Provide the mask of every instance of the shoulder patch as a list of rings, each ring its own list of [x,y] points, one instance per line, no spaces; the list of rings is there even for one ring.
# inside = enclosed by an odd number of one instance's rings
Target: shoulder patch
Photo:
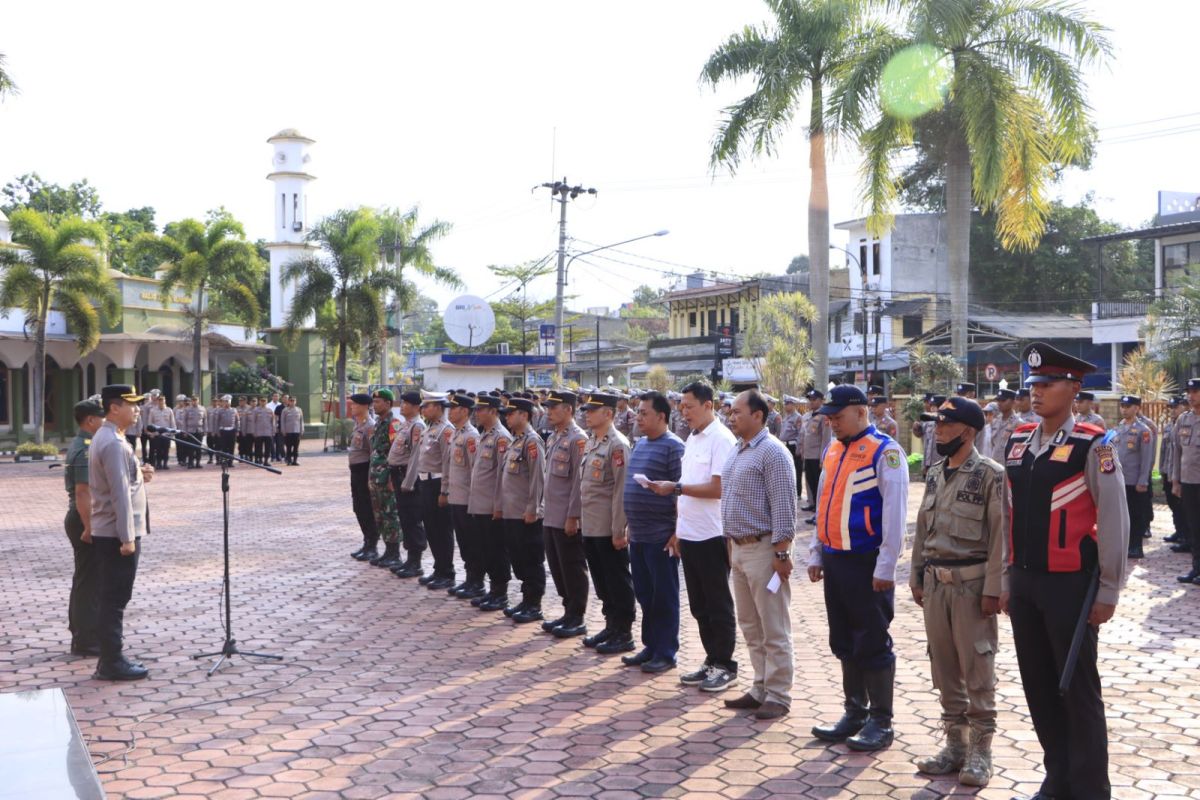
[[[507,438],[501,437],[497,441],[497,449],[500,453],[504,453],[507,449],[509,441]]]
[[[1143,431],[1142,436],[1142,440],[1143,444],[1148,444],[1151,440],[1151,433],[1148,429]]]
[[[581,438],[577,440],[577,447],[580,454],[583,453],[587,444],[587,438]]]
[[[897,451],[889,449],[885,451],[884,456],[885,461],[888,467],[893,468],[899,468],[901,465],[901,459],[899,454]]]
[[[468,438],[467,444],[467,448],[470,453],[473,454],[476,452],[477,444],[477,439],[473,436]]]
[[[536,460],[538,456],[538,450],[536,442],[530,442],[526,447],[526,453],[528,458],[532,460]]]
[[[615,466],[620,467],[624,466],[625,462],[625,450],[621,446],[612,450],[612,461]]]
[[[454,431],[452,427],[448,426],[444,430],[443,436],[446,442],[450,442],[453,436]]]
[[[1116,463],[1112,447],[1108,445],[1100,445],[1095,447],[1093,451],[1097,456],[1099,463],[1099,468],[1101,473],[1109,474],[1115,472],[1116,468]]]

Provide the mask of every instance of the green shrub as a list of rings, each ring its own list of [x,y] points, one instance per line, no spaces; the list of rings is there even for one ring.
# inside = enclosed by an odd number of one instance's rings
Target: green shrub
[[[919,468],[923,465],[923,453],[912,453],[907,456],[907,461],[909,466]]]
[[[32,442],[26,442],[19,445],[16,449],[16,455],[23,456],[53,456],[58,454],[59,448],[55,445],[47,443],[39,444]]]

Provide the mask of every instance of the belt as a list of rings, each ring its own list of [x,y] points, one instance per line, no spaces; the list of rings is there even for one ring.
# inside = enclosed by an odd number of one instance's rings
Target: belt
[[[418,472],[418,478],[422,480],[433,480],[442,478],[442,473],[430,473],[428,472],[422,473]]]
[[[742,546],[758,542],[770,535],[766,533],[761,533],[758,534],[739,537],[730,537],[730,539],[734,545]]]
[[[985,578],[988,565],[984,562],[962,567],[948,567],[926,564],[925,568],[926,572],[932,572],[936,581],[942,584],[960,584],[967,581]]]

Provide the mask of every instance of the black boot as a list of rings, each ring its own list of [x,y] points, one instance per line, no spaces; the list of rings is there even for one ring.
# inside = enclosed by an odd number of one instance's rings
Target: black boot
[[[636,647],[631,634],[631,627],[627,625],[614,625],[609,622],[608,627],[611,632],[609,637],[596,645],[595,650],[598,654],[609,655],[634,651]]]
[[[1129,559],[1141,559],[1144,557],[1142,536],[1130,535],[1127,557]]]
[[[890,746],[895,738],[892,726],[895,667],[894,663],[885,669],[865,672],[865,682],[870,702],[868,722],[858,734],[846,740],[846,744],[850,749],[863,752],[877,751]]]
[[[385,543],[385,549],[383,554],[377,559],[373,559],[369,562],[374,566],[389,568],[400,564],[399,551],[399,542],[392,542],[390,543]]]
[[[868,715],[867,706],[868,698],[864,675],[859,667],[851,662],[843,661],[841,665],[842,673],[845,712],[840,720],[832,726],[816,726],[810,730],[814,737],[828,742],[841,742],[859,733],[867,722]]]
[[[363,560],[364,553],[367,553],[369,545],[369,537],[364,535],[362,544],[359,549],[351,553],[351,558],[358,560]]]
[[[369,562],[372,559],[377,557],[378,553],[377,554],[378,533],[367,537],[365,541],[364,547],[360,555],[356,556],[356,560]]]

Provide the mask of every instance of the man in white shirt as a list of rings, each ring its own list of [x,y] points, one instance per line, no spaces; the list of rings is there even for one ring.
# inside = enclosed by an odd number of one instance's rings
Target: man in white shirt
[[[698,686],[705,692],[721,692],[737,679],[737,664],[733,657],[736,640],[735,607],[729,584],[730,562],[721,522],[721,472],[736,443],[734,434],[717,419],[714,409],[714,391],[711,385],[698,380],[683,389],[679,409],[692,431],[685,443],[679,482],[656,481],[652,488],[658,495],[678,495],[676,533],[667,544],[670,554],[681,557],[691,614],[697,622],[706,660],[700,668],[681,676],[681,684]]]

